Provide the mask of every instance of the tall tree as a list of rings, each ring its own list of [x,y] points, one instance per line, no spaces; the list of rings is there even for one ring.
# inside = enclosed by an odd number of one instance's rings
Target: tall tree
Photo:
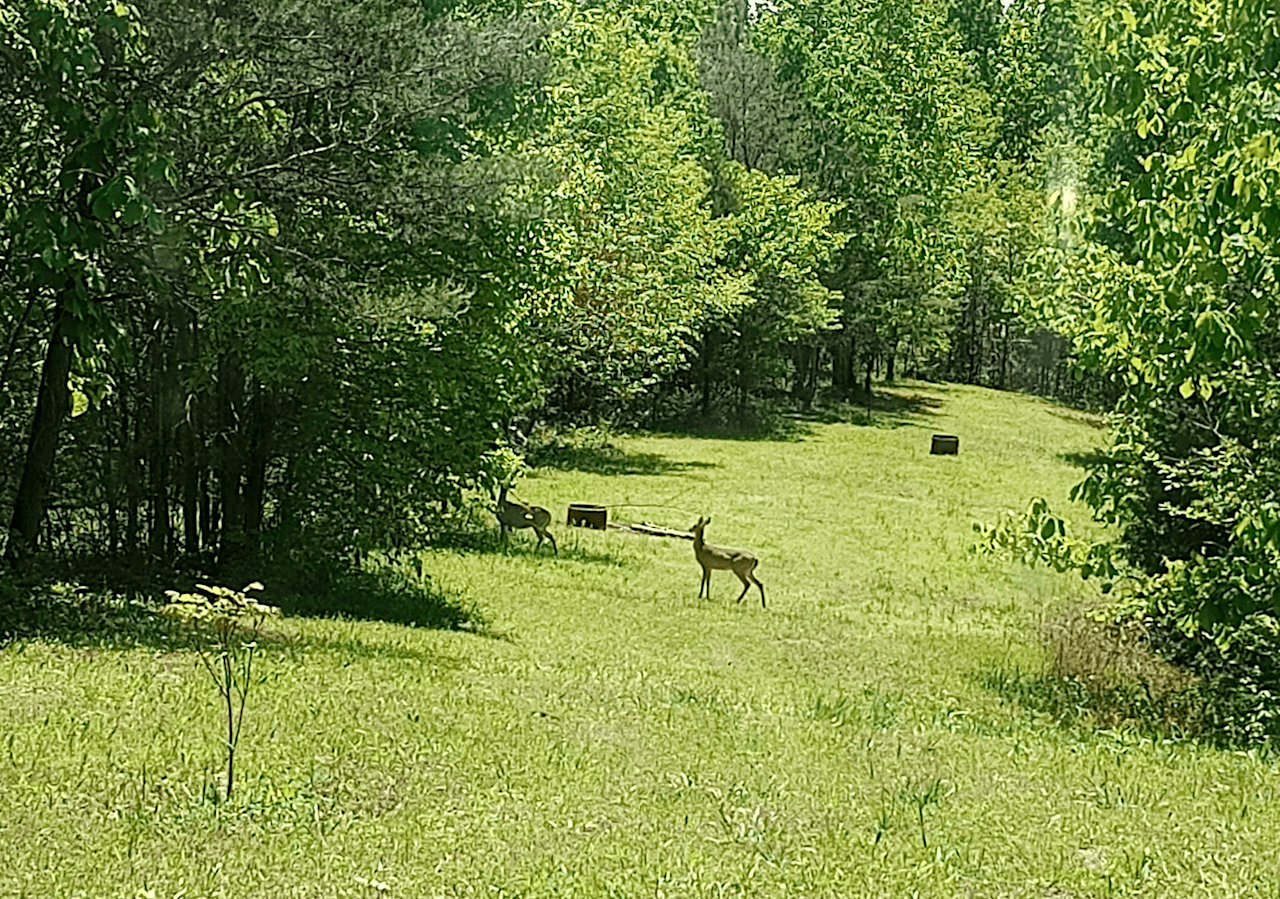
[[[543,368],[551,414],[577,419],[598,416],[636,399],[678,361],[696,324],[713,310],[729,310],[746,302],[744,275],[719,264],[730,233],[705,202],[711,180],[702,163],[710,125],[688,53],[668,35],[650,33],[632,14],[588,9],[571,18],[551,39],[551,53],[557,61],[549,89],[554,104],[542,151],[562,176],[547,205],[548,231],[543,256],[551,287],[539,294],[531,320],[535,342],[544,348]]]

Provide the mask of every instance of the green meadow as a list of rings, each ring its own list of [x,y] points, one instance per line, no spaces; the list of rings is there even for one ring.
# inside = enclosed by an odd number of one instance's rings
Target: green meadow
[[[1280,777],[1268,758],[1180,741],[1134,727],[1099,728],[1084,713],[1067,723],[1020,703],[999,686],[1044,669],[1038,626],[1047,613],[1094,597],[1080,580],[973,553],[973,527],[1040,494],[1084,528],[1085,511],[1066,500],[1080,473],[1072,461],[1105,441],[1099,421],[1041,400],[967,387],[913,383],[883,392],[876,408],[833,408],[775,441],[640,435],[564,449],[518,484],[515,495],[552,510],[559,554],[536,550],[530,530],[463,549],[430,549],[369,561],[368,599],[349,589],[339,610],[324,598],[279,599],[286,613],[260,642],[230,801],[218,795],[223,758],[217,692],[179,630],[132,605],[64,590],[71,626],[28,629],[0,646],[0,897],[211,897],[816,897],[1273,897],[1280,879]],[[700,575],[689,540],[565,527],[569,502],[605,503],[612,519],[683,529],[708,514],[707,541],[755,552],[769,608],[724,571],[713,572],[710,600],[696,598]],[[933,432],[960,436],[958,456],[929,455]]]

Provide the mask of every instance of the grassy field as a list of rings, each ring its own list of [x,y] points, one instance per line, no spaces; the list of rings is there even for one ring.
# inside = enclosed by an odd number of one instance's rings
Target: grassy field
[[[562,464],[521,482],[516,495],[553,509],[560,556],[535,552],[527,530],[504,551],[428,551],[400,566],[484,625],[451,631],[388,621],[285,616],[261,651],[238,759],[240,786],[230,803],[213,798],[221,761],[215,693],[193,654],[158,630],[124,640],[23,638],[0,645],[0,896],[179,897],[908,897],[1274,896],[1280,879],[1280,776],[1265,759],[1120,731],[1065,726],[1003,697],[989,685],[1042,664],[1034,627],[1044,610],[1085,596],[1080,582],[970,554],[973,525],[1041,494],[1079,520],[1065,496],[1080,473],[1069,462],[1105,437],[1085,417],[1037,400],[954,386],[902,386],[870,417],[853,406],[846,421],[803,422],[794,441],[750,441],[648,437],[562,454]],[[573,500],[609,504],[612,518],[683,528],[709,513],[708,541],[755,550],[769,608],[753,593],[739,606],[731,573],[713,573],[711,601],[696,599],[700,574],[688,541],[565,528],[564,509]],[[959,434],[958,457],[928,455],[932,432]]]

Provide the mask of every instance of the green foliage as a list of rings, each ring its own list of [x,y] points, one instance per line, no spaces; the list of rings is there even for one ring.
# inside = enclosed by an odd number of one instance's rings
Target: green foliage
[[[234,784],[234,760],[241,733],[247,697],[255,682],[252,675],[254,657],[265,618],[279,614],[279,608],[261,603],[248,596],[249,592],[264,589],[262,584],[254,582],[238,591],[218,586],[197,585],[198,593],[182,593],[171,590],[165,592],[168,601],[160,613],[185,622],[190,626],[199,658],[218,691],[225,715],[226,737],[226,799],[231,800]]]
[[[744,0],[725,0],[703,31],[696,48],[700,84],[706,95],[709,111],[720,124],[724,139],[723,154],[732,162],[773,175],[803,172],[815,123],[797,83],[780,77],[775,63],[752,39],[765,11]]]
[[[1120,612],[1145,616],[1154,630],[1171,634],[1166,644],[1204,680],[1220,732],[1271,737],[1275,731],[1242,696],[1269,691],[1273,675],[1254,649],[1233,654],[1234,641],[1263,645],[1268,622],[1280,612],[1280,582],[1274,575],[1280,558],[1280,478],[1273,463],[1279,427],[1274,273],[1280,222],[1270,199],[1279,166],[1273,96],[1280,49],[1280,12],[1265,3],[1210,2],[1191,7],[1162,0],[1140,0],[1087,9],[1080,21],[1082,80],[1095,124],[1089,139],[1098,151],[1091,180],[1098,192],[1083,205],[1083,242],[1064,240],[1056,257],[1057,307],[1083,365],[1121,386],[1111,448],[1093,460],[1077,493],[1116,534],[1107,547],[1076,548],[1065,559],[1049,546],[1031,550],[1087,575],[1112,573],[1096,564],[1101,553],[1109,554],[1135,584]],[[1067,182],[1055,196],[1063,211],[1083,184]]]
[[[941,7],[935,4],[838,4],[801,2],[780,5],[776,13],[761,15],[753,41],[773,63],[780,78],[803,97],[806,135],[798,171],[822,195],[843,202],[835,224],[852,237],[824,274],[824,283],[843,294],[841,333],[830,342],[836,387],[850,388],[854,366],[860,362],[868,369],[881,357],[921,358],[935,351],[944,337],[963,262],[963,243],[948,215],[953,203],[979,170],[978,154],[990,141],[987,101]]]
[[[479,462],[505,419],[532,398],[533,364],[519,348],[517,297],[530,281],[531,196],[540,176],[513,149],[536,118],[542,25],[473,9],[429,16],[412,0],[351,6],[341,0],[301,6],[243,0],[224,7],[141,3],[102,17],[88,4],[31,5],[29,28],[15,17],[5,83],[27,124],[0,148],[0,178],[5,184],[0,251],[24,264],[4,268],[0,320],[7,330],[4,422],[29,420],[38,382],[6,373],[38,364],[40,341],[57,350],[74,341],[68,375],[45,366],[53,402],[38,406],[27,444],[43,448],[37,465],[16,441],[3,453],[55,485],[49,503],[73,509],[68,529],[97,552],[228,560],[262,546],[318,536],[331,551],[402,537],[452,507],[484,475]],[[46,498],[24,488],[16,504],[32,513],[23,538],[35,541]],[[67,413],[79,413],[64,436],[76,449],[53,479],[53,451]],[[56,384],[72,382],[71,403]]]
[[[1153,635],[1153,645],[1163,655],[1185,669],[1196,672],[1198,682],[1192,692],[1201,707],[1206,731],[1214,741],[1226,746],[1267,745],[1273,748],[1280,744],[1280,710],[1276,701],[1280,694],[1280,668],[1275,661],[1280,655],[1280,621],[1271,613],[1259,612],[1245,617],[1234,625],[1225,639],[1213,641],[1203,630],[1188,634],[1181,629],[1165,626]]]
[[[716,173],[716,196],[727,237],[721,264],[746,276],[745,301],[740,308],[708,314],[699,324],[701,339],[683,367],[673,373],[666,386],[686,389],[695,409],[668,408],[669,418],[696,412],[702,426],[714,424],[752,426],[756,399],[785,377],[790,363],[787,347],[813,347],[838,318],[839,295],[827,289],[819,279],[823,269],[849,238],[833,224],[840,207],[817,199],[793,177],[768,174],[733,161],[719,163]]]
[[[950,17],[990,101],[994,127],[987,150],[991,157],[951,206],[950,220],[963,247],[965,274],[947,345],[939,346],[934,370],[949,379],[1070,398],[1078,403],[1094,385],[1078,376],[1066,378],[1068,342],[1052,330],[1057,323],[1046,297],[1054,296],[1054,268],[1040,273],[1035,264],[1042,246],[1059,242],[1054,208],[1045,203],[1046,189],[1061,189],[1063,161],[1075,146],[1080,94],[1074,59],[1074,9],[1071,1],[1002,3],[985,0],[960,0],[951,6]]]
[[[995,524],[974,523],[974,531],[980,536],[974,548],[985,553],[1005,553],[1028,565],[1046,563],[1056,571],[1068,571],[1080,566],[1080,545],[1068,540],[1066,522],[1052,515],[1046,500],[1037,496],[1030,501],[1026,510],[1020,514],[1005,510]]]
[[[1156,0],[1107,5],[1090,22],[1091,63],[1086,80],[1118,146],[1125,150],[1099,215],[1119,228],[1114,241],[1090,248],[1079,283],[1102,311],[1080,344],[1092,362],[1120,367],[1135,385],[1178,387],[1184,395],[1210,396],[1223,380],[1253,357],[1255,337],[1267,331],[1271,306],[1266,297],[1275,285],[1273,258],[1280,222],[1268,198],[1280,162],[1271,145],[1275,138],[1269,95],[1274,79],[1277,10],[1262,2],[1210,3],[1193,10]]]
[[[485,467],[490,479],[486,485],[490,493],[504,486],[509,488],[514,486],[515,481],[529,470],[524,458],[508,446],[501,445],[485,454]]]
[[[647,32],[629,14],[592,9],[580,11],[550,38],[550,51],[557,62],[547,90],[554,108],[543,152],[562,175],[549,200],[543,263],[550,271],[551,289],[537,297],[531,321],[534,342],[541,344],[550,405],[574,415],[596,414],[636,395],[654,375],[679,360],[691,330],[709,311],[731,309],[744,303],[745,276],[717,264],[729,234],[704,203],[709,178],[700,161],[708,123],[700,107],[691,61],[670,35]]]

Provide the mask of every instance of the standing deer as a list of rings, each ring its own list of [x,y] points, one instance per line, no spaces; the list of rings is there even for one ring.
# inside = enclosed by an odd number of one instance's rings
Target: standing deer
[[[507,486],[500,487],[496,515],[501,529],[502,541],[506,542],[508,529],[518,529],[530,527],[538,534],[538,541],[534,551],[540,548],[544,538],[549,540],[554,552],[558,555],[558,549],[554,538],[548,529],[551,519],[549,511],[544,508],[507,500]]]
[[[760,591],[762,608],[766,608],[763,586],[753,574],[759,560],[751,553],[744,550],[724,548],[704,543],[703,535],[704,529],[711,519],[700,517],[697,523],[690,529],[693,534],[693,546],[695,557],[702,569],[702,580],[699,592],[699,599],[703,596],[704,588],[708,599],[711,570],[731,570],[743,584],[743,590],[735,602],[740,602],[753,582]]]

